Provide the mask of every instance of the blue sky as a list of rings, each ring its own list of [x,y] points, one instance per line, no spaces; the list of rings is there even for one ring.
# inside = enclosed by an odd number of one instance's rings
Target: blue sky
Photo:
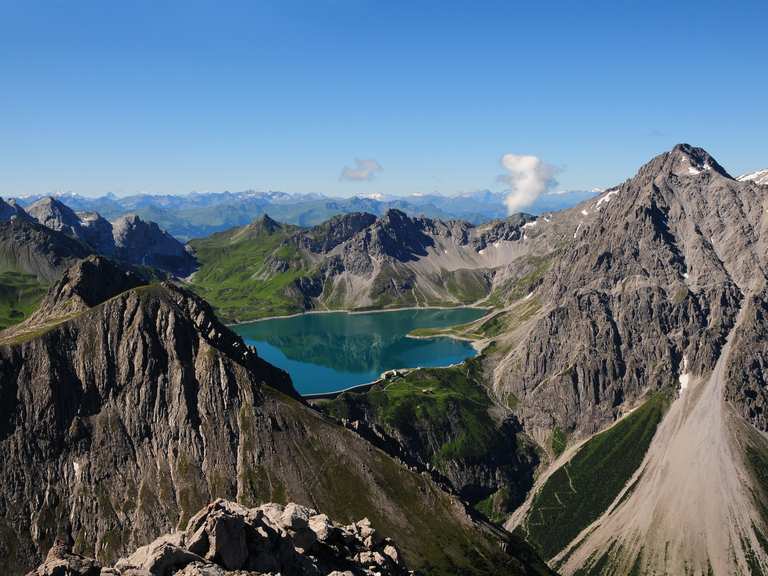
[[[0,196],[70,190],[84,194],[259,189],[335,194],[452,192],[502,188],[500,158],[507,153],[536,155],[557,168],[560,189],[606,187],[627,178],[648,158],[683,140],[706,148],[733,174],[768,166],[768,81],[765,38],[767,2],[503,2],[461,1],[203,1],[0,0]],[[380,164],[371,180],[340,180],[345,165],[354,171],[356,158]]]

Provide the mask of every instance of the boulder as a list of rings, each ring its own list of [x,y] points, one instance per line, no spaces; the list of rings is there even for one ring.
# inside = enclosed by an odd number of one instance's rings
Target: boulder
[[[250,509],[236,503],[220,499],[213,502],[191,517],[184,532],[177,532],[160,537],[109,568],[103,568],[94,560],[72,554],[68,547],[61,545],[52,548],[45,563],[27,576],[230,576],[266,576],[282,574],[298,576],[401,576],[408,573],[391,540],[380,537],[367,518],[344,528],[333,523],[326,515],[292,502],[285,506],[271,503]]]
[[[72,553],[70,545],[57,542],[49,551],[43,564],[36,569],[30,572],[27,576],[100,576],[102,572],[99,563],[95,560]]]
[[[147,545],[139,548],[130,556],[119,560],[115,566],[122,576],[130,569],[147,571],[153,576],[169,576],[190,563],[204,560],[199,556],[191,552],[183,547],[184,541],[184,533],[174,533],[169,535],[164,535]]]

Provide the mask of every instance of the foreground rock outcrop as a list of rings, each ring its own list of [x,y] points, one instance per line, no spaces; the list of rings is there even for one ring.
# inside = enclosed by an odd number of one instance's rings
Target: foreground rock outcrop
[[[102,566],[95,560],[73,553],[66,540],[56,543],[49,552],[44,563],[27,576],[145,576],[217,576],[236,571],[241,576],[255,576],[265,574],[282,574],[300,576],[336,575],[341,576],[400,576],[408,573],[396,546],[391,540],[380,535],[367,518],[345,526],[332,522],[326,515],[291,502],[287,505],[268,503],[255,508],[247,508],[236,503],[219,499],[204,508],[189,520],[185,530],[164,535],[114,563],[112,567]]]

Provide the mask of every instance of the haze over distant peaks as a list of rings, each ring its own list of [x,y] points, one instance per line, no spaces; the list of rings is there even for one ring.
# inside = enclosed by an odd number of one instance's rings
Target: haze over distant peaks
[[[142,219],[155,222],[181,241],[202,237],[234,227],[247,225],[260,215],[267,213],[277,221],[307,227],[317,225],[338,214],[361,212],[382,216],[390,209],[397,209],[411,216],[419,216],[445,220],[460,219],[475,224],[479,224],[506,217],[508,212],[505,200],[508,192],[483,189],[454,195],[442,195],[438,193],[416,193],[405,196],[392,196],[375,192],[349,197],[330,197],[314,193],[288,193],[276,191],[203,192],[175,195],[139,194],[121,197],[110,194],[99,197],[86,197],[70,192],[52,197],[62,200],[75,212],[95,212],[112,221],[126,214],[138,214]],[[570,191],[542,194],[524,211],[531,214],[541,214],[570,207],[596,195],[594,191]],[[16,199],[21,205],[28,207],[48,197],[28,196]]]

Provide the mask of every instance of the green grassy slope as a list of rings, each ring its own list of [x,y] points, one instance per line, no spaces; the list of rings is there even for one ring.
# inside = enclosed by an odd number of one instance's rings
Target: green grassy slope
[[[22,321],[36,309],[46,292],[47,286],[39,281],[32,275],[8,269],[0,271],[0,330]]]
[[[229,322],[251,320],[267,316],[281,316],[305,311],[315,298],[326,309],[342,309],[356,306],[350,299],[345,282],[334,283],[318,273],[323,265],[322,255],[311,255],[295,238],[299,228],[262,217],[247,226],[229,230],[191,241],[200,267],[193,277],[191,287],[212,304],[221,318]],[[391,262],[384,264],[370,282],[368,293],[370,300],[357,309],[377,309],[416,306],[450,306],[472,303],[488,295],[490,281],[486,270],[476,269],[440,270],[420,276],[407,267]],[[304,233],[307,237],[328,235],[334,223],[328,222]]]
[[[462,492],[463,496],[491,519],[500,520],[521,501],[532,484],[532,471],[538,460],[531,445],[518,436],[511,424],[497,421],[491,414],[492,403],[481,383],[480,362],[474,358],[463,365],[449,368],[421,369],[388,380],[363,393],[348,392],[321,404],[322,411],[337,418],[366,419],[383,429],[392,437],[399,438],[407,451],[448,477],[460,467],[468,480],[477,470],[498,472],[508,482],[497,488],[476,486],[469,480]]]
[[[269,315],[284,315],[303,311],[301,296],[291,287],[295,280],[309,273],[309,266],[297,248],[282,244],[297,228],[284,225],[275,229],[266,229],[257,222],[245,228],[226,231],[190,243],[194,249],[200,266],[193,279],[192,288],[213,305],[222,319],[229,321],[252,319]]]
[[[611,504],[641,463],[656,430],[670,402],[668,394],[659,391],[631,414],[609,429],[597,435],[582,446],[573,458],[550,477],[533,500],[525,525],[528,539],[547,560],[556,555]]]
[[[439,576],[463,575],[468,576],[532,574],[553,574],[526,543],[516,536],[509,539],[504,553],[486,530],[502,534],[496,528],[473,526],[455,519],[465,513],[457,510],[456,505],[425,476],[411,472],[380,451],[370,449],[366,442],[346,430],[340,430],[319,415],[299,407],[295,401],[285,402],[282,409],[287,420],[283,428],[300,427],[308,437],[301,445],[301,461],[310,470],[316,470],[310,483],[323,510],[333,518],[349,520],[366,516],[386,535],[396,538],[410,567],[420,574]],[[388,500],[392,501],[400,514],[380,512]],[[266,467],[262,473],[278,476],[282,472],[276,467]],[[358,462],[364,460],[366,481],[362,481]],[[289,499],[296,499],[289,486],[286,494]],[[443,402],[452,393],[443,390]],[[280,444],[279,452],[291,448]],[[329,445],[336,445],[334,451],[329,450]],[[268,481],[274,486],[275,477]]]
[[[489,317],[485,317],[475,321],[445,328],[421,328],[413,330],[409,334],[415,337],[422,337],[443,336],[447,335],[476,340],[495,337],[505,333],[513,332],[523,323],[531,319],[541,309],[541,303],[538,297],[533,297],[528,299],[524,299],[507,309],[497,312]]]

